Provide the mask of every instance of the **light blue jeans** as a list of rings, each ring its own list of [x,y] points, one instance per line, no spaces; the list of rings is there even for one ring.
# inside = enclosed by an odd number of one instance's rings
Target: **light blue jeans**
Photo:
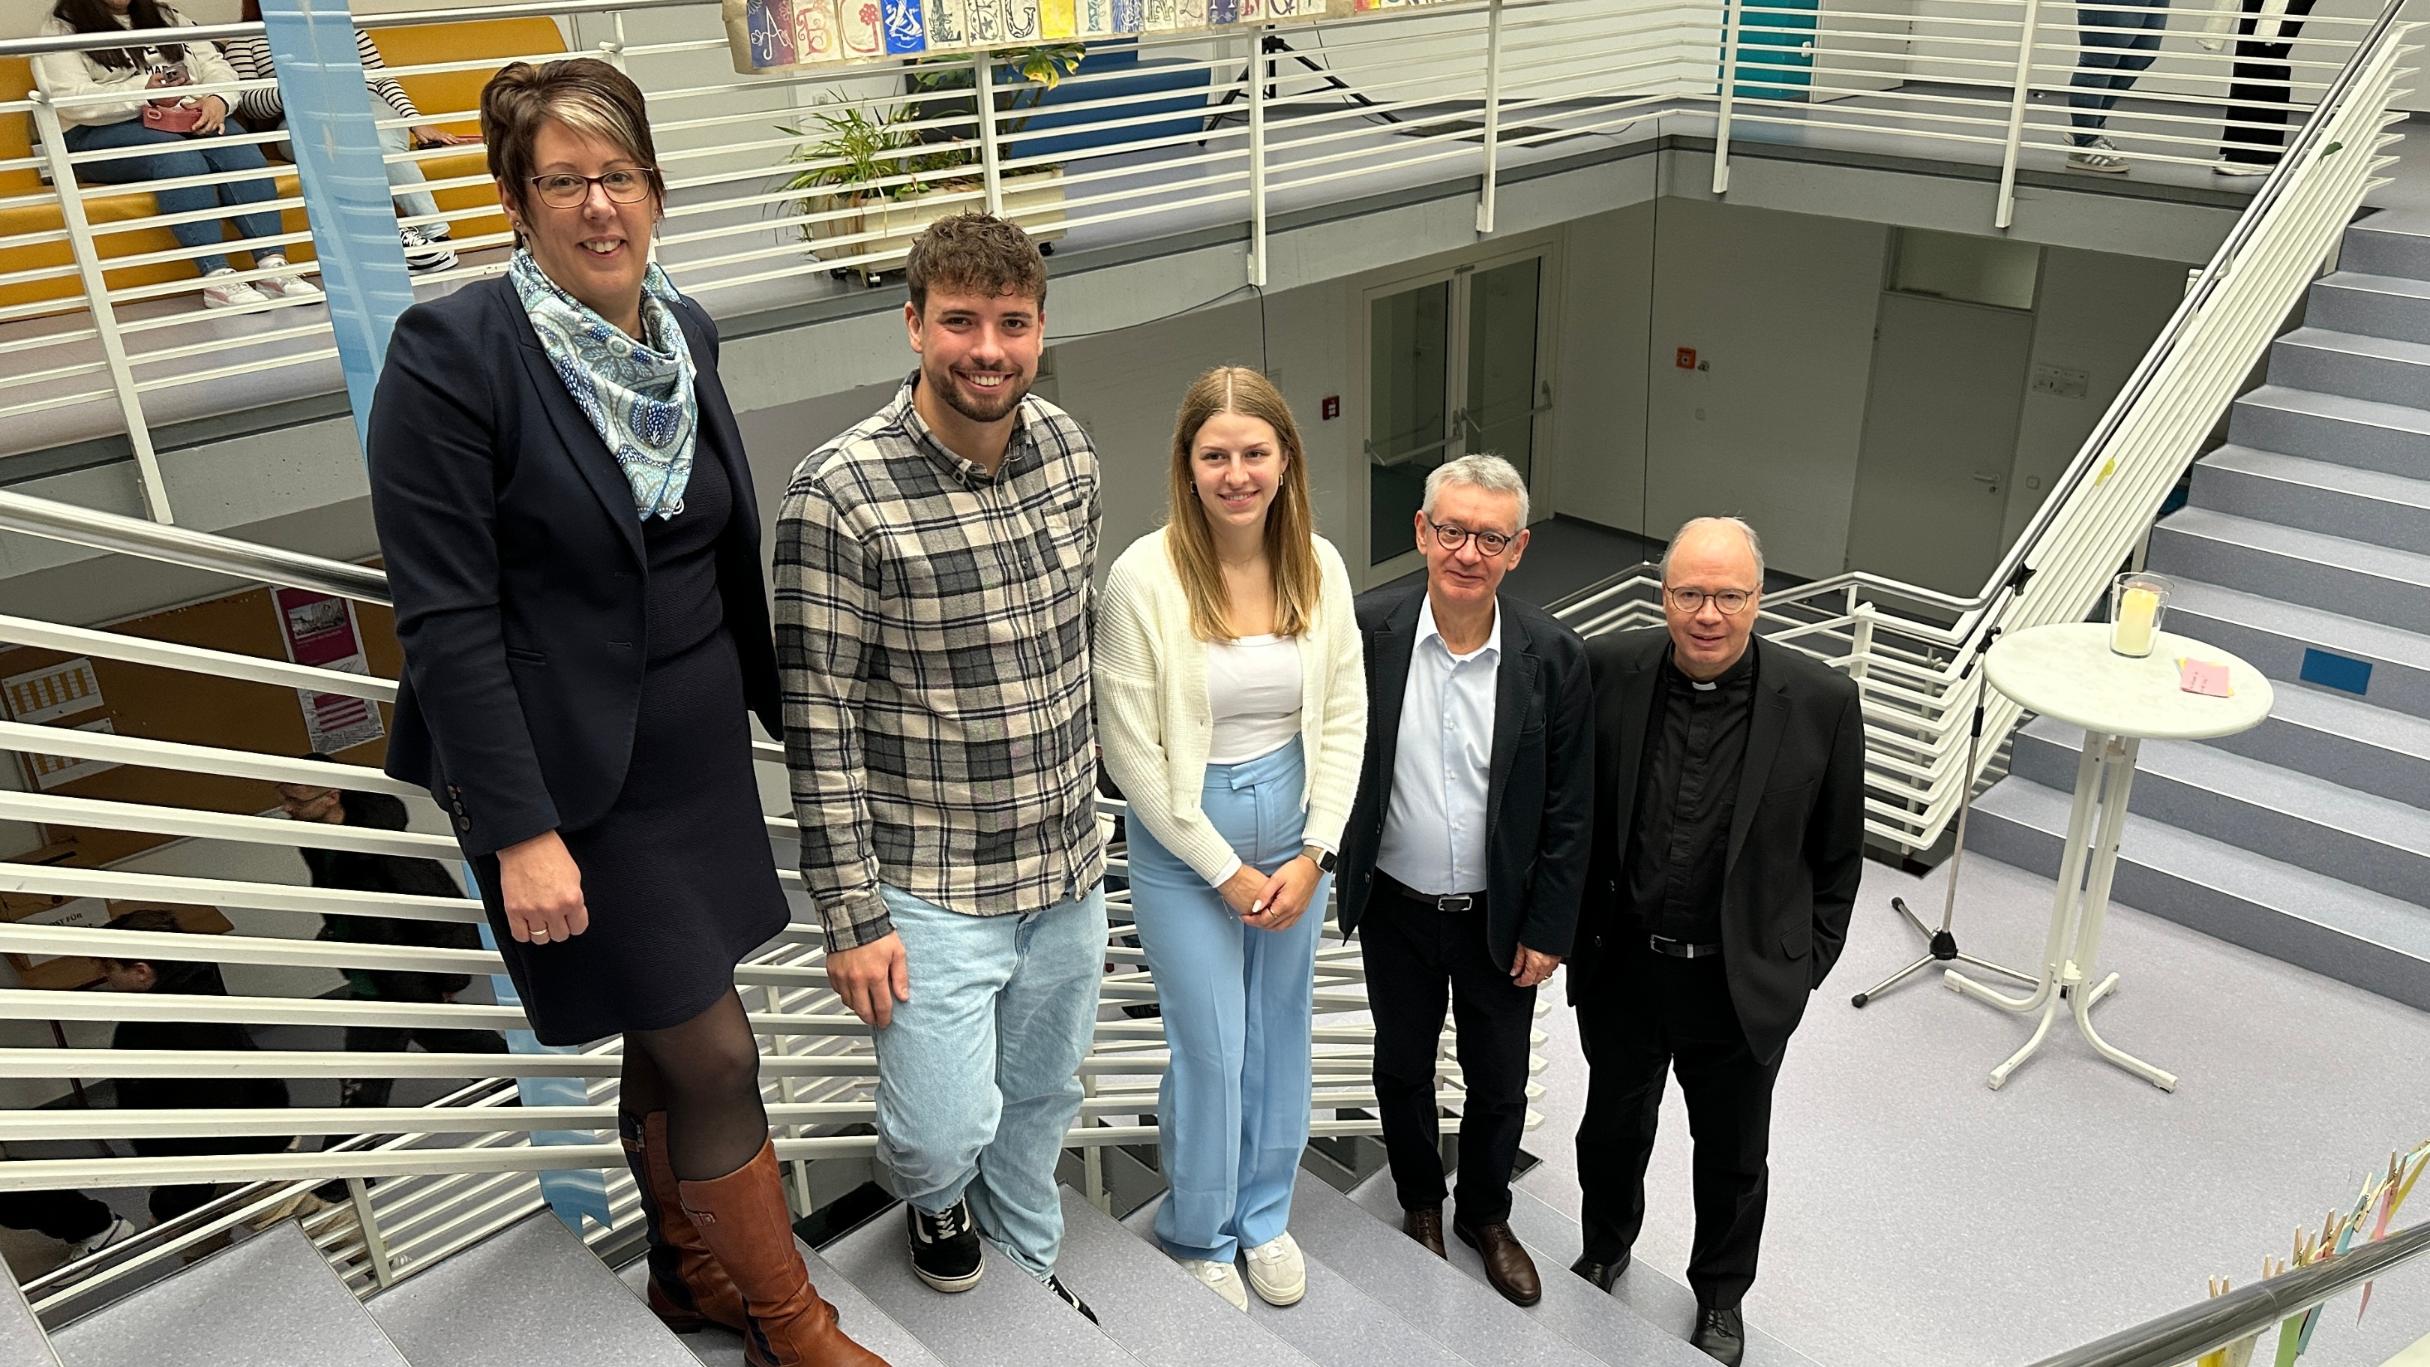
[[[80,182],[142,186],[146,182],[260,171],[268,166],[258,146],[226,142],[215,136],[178,134],[148,128],[137,118],[109,124],[68,126],[63,138],[71,153],[154,145],[155,154],[81,164],[75,169]],[[255,176],[239,181],[159,188],[153,192],[161,215],[189,214],[220,207],[229,209],[240,234],[247,239],[273,238],[284,232],[278,212],[245,208],[276,200],[278,191],[270,177]],[[186,248],[214,246],[224,241],[224,223],[214,218],[173,223],[168,230]],[[215,252],[193,259],[197,272],[206,276],[229,265],[226,255]],[[241,135],[249,130],[232,118],[225,126],[229,135]],[[275,245],[256,249],[254,255],[284,254],[284,247]]]
[[[1158,992],[1170,1056],[1159,1097],[1159,1145],[1169,1189],[1154,1222],[1159,1241],[1171,1257],[1231,1262],[1239,1249],[1270,1242],[1287,1228],[1293,1184],[1310,1125],[1313,965],[1331,879],[1321,879],[1304,916],[1282,933],[1253,928],[1233,913],[1217,892],[1134,819],[1128,827],[1134,919]],[[1244,862],[1268,873],[1302,850],[1304,762],[1298,741],[1272,753],[1234,765],[1209,765],[1201,795],[1204,813]]]
[[[2078,7],[2080,59],[2071,79],[2069,97],[2074,144],[2084,146],[2105,131],[2109,113],[2122,93],[2132,88],[2141,72],[2152,63],[2163,39],[2169,15],[2168,0],[2125,0],[2116,8]],[[2097,32],[2093,29],[2133,30],[2129,32]]]
[[[384,170],[393,190],[399,216],[409,218],[433,217],[440,212],[434,197],[426,188],[427,180],[419,164],[411,160],[384,162]],[[409,128],[379,128],[377,135],[384,154],[402,153],[411,149],[411,134]],[[416,225],[426,237],[441,238],[449,236],[449,225],[443,222]]]
[[[926,1213],[940,1213],[967,1194],[978,1229],[998,1251],[1041,1281],[1053,1271],[1064,1227],[1055,1171],[1064,1140],[1084,1098],[1077,1068],[1092,1044],[1108,939],[1103,887],[1032,913],[976,917],[946,910],[890,886],[880,890],[907,956],[911,1000],[895,1004],[889,1026],[876,1032],[878,1152],[895,1194]]]

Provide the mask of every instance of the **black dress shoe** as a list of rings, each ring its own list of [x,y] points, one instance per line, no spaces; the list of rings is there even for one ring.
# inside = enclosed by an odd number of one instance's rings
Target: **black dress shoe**
[[[1404,1214],[1404,1232],[1438,1258],[1446,1258],[1441,1207],[1438,1205],[1406,1210]]]
[[[1589,1281],[1602,1291],[1608,1294],[1629,1265],[1631,1254],[1623,1252],[1614,1262],[1599,1262],[1583,1255],[1569,1267],[1573,1273]]]
[[[1690,1345],[1729,1367],[1738,1367],[1744,1356],[1744,1334],[1742,1313],[1737,1307],[1725,1308],[1706,1306],[1699,1308],[1697,1326],[1689,1339]]]

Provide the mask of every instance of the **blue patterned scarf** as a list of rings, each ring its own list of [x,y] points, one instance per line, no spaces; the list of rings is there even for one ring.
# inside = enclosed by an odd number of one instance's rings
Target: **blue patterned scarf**
[[[653,262],[644,278],[641,312],[644,340],[633,339],[561,288],[541,270],[527,249],[519,249],[510,262],[509,277],[557,375],[624,471],[640,517],[669,518],[682,511],[699,431],[694,367],[687,339],[674,312],[679,295],[664,272]]]

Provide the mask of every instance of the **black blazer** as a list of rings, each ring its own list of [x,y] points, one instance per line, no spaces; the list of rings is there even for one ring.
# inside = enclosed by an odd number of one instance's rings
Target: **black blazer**
[[[1858,689],[1851,681],[1804,653],[1758,640],[1754,708],[1728,840],[1721,914],[1723,961],[1733,1004],[1759,1061],[1777,1058],[1800,1019],[1809,993],[1823,981],[1842,949],[1862,869],[1864,736]],[[1658,676],[1670,643],[1666,629],[1651,628],[1599,637],[1588,644],[1595,691],[1595,789],[1598,804],[1588,876],[1589,895],[1568,985],[1573,1004],[1602,989],[1605,972],[1646,931],[1622,902],[1624,866]]]
[[[1592,801],[1590,682],[1585,645],[1573,631],[1530,604],[1499,598],[1503,650],[1496,675],[1494,740],[1488,779],[1487,944],[1496,964],[1507,968],[1521,946],[1564,958],[1571,950],[1582,892]],[[1336,880],[1344,938],[1354,931],[1368,904],[1395,765],[1399,725],[1424,588],[1422,584],[1369,590],[1356,603],[1365,650],[1370,719],[1359,794],[1346,827]]]
[[[604,816],[624,784],[645,660],[646,554],[632,495],[619,466],[556,375],[509,281],[497,277],[409,309],[398,319],[373,406],[366,445],[373,508],[405,663],[385,767],[389,775],[426,785],[448,811],[467,853],[482,855],[554,829],[578,829]],[[717,375],[718,333],[706,313],[688,299],[676,310],[698,368],[699,460],[721,459],[734,489],[733,512],[715,551],[726,620],[740,655],[747,704],[773,736],[782,736],[778,685],[760,555],[760,517],[735,416]]]

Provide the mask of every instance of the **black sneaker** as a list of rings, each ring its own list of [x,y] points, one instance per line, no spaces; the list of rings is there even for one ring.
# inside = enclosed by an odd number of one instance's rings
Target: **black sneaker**
[[[1093,1324],[1099,1324],[1098,1318],[1090,1307],[1075,1293],[1059,1280],[1059,1276],[1051,1274],[1045,1281],[1046,1287],[1069,1306]]]
[[[982,1246],[966,1200],[957,1200],[951,1208],[931,1216],[906,1202],[910,1255],[916,1275],[929,1286],[941,1292],[954,1293],[970,1290],[980,1279],[983,1269]]]

